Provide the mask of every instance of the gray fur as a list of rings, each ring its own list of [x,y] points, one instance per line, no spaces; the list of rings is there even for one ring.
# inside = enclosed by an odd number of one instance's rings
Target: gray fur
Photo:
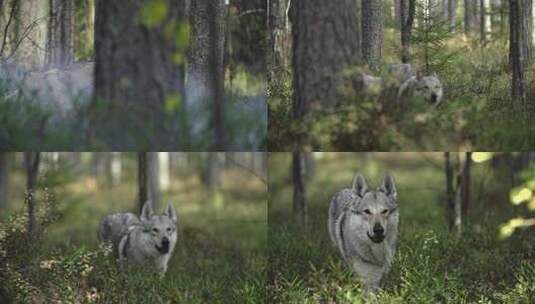
[[[397,103],[403,102],[403,99],[412,96],[417,96],[422,97],[427,102],[433,105],[433,107],[437,107],[441,103],[443,96],[443,88],[441,83],[436,74],[433,74],[428,76],[413,76],[406,80],[400,87],[398,93],[397,99]]]
[[[399,216],[395,183],[392,177],[386,175],[381,186],[376,191],[368,190],[367,183],[363,176],[357,173],[351,188],[343,189],[334,195],[330,204],[328,224],[331,239],[344,259],[363,283],[364,289],[369,292],[377,290],[383,277],[389,270],[395,253],[397,240]],[[374,228],[378,225],[384,229],[383,239],[377,240]]]
[[[111,241],[122,268],[128,263],[140,264],[155,268],[163,276],[167,270],[167,265],[170,258],[173,253],[177,240],[177,217],[175,209],[172,203],[168,205],[165,212],[161,215],[154,215],[150,202],[144,204],[139,220],[135,215],[128,213],[119,213],[106,216],[99,227],[99,234],[101,241]]]

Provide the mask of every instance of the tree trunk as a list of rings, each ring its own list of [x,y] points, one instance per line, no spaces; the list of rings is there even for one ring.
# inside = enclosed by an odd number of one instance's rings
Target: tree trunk
[[[159,173],[159,152],[147,152],[147,161],[146,168],[147,172],[148,190],[149,199],[152,203],[153,208],[159,208],[161,200],[161,195]]]
[[[46,65],[50,67],[63,67],[72,64],[74,61],[73,37],[74,15],[73,0],[49,0],[49,17],[48,24],[47,47]]]
[[[357,14],[357,1],[351,0],[332,1],[318,0],[292,0],[293,22],[292,26],[293,46],[294,94],[294,114],[297,119],[312,109],[325,109],[335,107],[341,100],[338,90],[342,70],[361,64],[358,24],[360,18]]]
[[[465,12],[464,16],[465,34],[468,35],[472,33],[476,28],[477,12],[477,2],[474,0],[464,0],[464,8]]]
[[[510,18],[509,16],[510,28],[510,45],[509,56],[512,73],[512,96],[513,106],[517,112],[525,112],[526,100],[524,76],[524,71],[522,61],[522,44],[523,24],[522,19],[523,15],[521,2],[517,0],[510,0],[509,3]]]
[[[444,152],[445,162],[445,166],[446,188],[446,215],[448,226],[450,231],[452,231],[454,226],[454,221],[455,195],[453,183],[453,166],[451,160],[450,152]]]
[[[377,69],[379,66],[383,58],[383,35],[384,37],[383,28],[383,0],[377,0],[373,1],[362,1],[362,56],[364,61],[373,69]]]
[[[114,186],[116,186],[120,184],[122,176],[122,169],[121,152],[112,152],[111,166],[112,184]]]
[[[280,70],[284,71],[288,69],[289,65],[290,51],[290,28],[287,11],[289,0],[270,0],[268,9],[269,11],[268,21],[269,41],[269,58],[270,66],[269,70],[270,74],[275,73]],[[274,75],[270,75],[271,78]]]
[[[405,0],[393,0],[394,2],[394,18],[395,28],[401,30],[402,26],[401,8],[402,2]]]
[[[214,141],[216,150],[222,150],[225,144],[225,137],[223,123],[223,97],[224,90],[223,86],[224,68],[225,22],[225,3],[221,0],[196,0],[191,2],[190,12],[191,38],[188,54],[188,78],[186,90],[187,101],[186,107],[191,113],[196,112],[200,109],[205,108],[205,104],[209,105],[212,110],[212,116],[211,123],[204,121],[202,117],[188,117],[192,124],[195,118],[195,124],[190,126],[194,135],[209,125],[214,128],[215,135]]]
[[[13,43],[11,52],[16,51],[14,58],[19,67],[23,67],[29,69],[35,69],[43,66],[45,59],[46,37],[47,25],[46,18],[48,5],[47,1],[39,0],[20,0],[17,10],[17,14],[13,30]]]
[[[28,210],[28,231],[29,235],[33,235],[36,227],[35,212],[35,202],[34,197],[37,184],[37,179],[39,170],[40,158],[40,152],[24,152],[24,159],[26,170],[27,179],[26,188],[26,202]]]
[[[533,6],[532,4],[532,0],[522,0],[521,14],[522,18],[522,22],[521,43],[522,41],[521,50],[521,59],[523,67],[525,68],[529,66],[531,62],[532,58],[532,45],[533,41],[532,37],[533,31],[533,19],[532,10]]]
[[[159,162],[159,175],[160,189],[163,191],[168,191],[170,187],[170,152],[160,152],[158,156]]]
[[[448,0],[448,18],[450,26],[453,30],[455,29],[457,20],[456,19],[456,14],[458,1],[456,0]]]
[[[484,43],[486,42],[486,16],[487,12],[485,4],[485,0],[480,0],[480,40],[483,44]]]
[[[306,227],[307,223],[308,213],[306,199],[305,171],[306,166],[305,159],[305,152],[293,152],[292,168],[293,180],[294,191],[293,198],[293,211],[296,222],[300,227]]]
[[[470,199],[471,179],[471,165],[472,161],[471,160],[472,152],[466,152],[462,174],[462,218],[467,218],[467,214],[470,204]]]
[[[210,196],[214,195],[217,191],[217,188],[219,184],[219,163],[218,156],[216,152],[208,152],[208,154],[204,166],[203,181],[206,188]]]
[[[183,63],[181,57],[188,42],[177,38],[184,29],[181,21],[184,13],[181,1],[169,1],[165,13],[155,15],[149,0],[117,0],[113,1],[97,0],[96,5],[95,36],[95,52],[96,56],[95,75],[95,95],[91,115],[93,125],[99,127],[95,135],[110,148],[119,147],[124,150],[129,147],[138,150],[143,147],[176,147],[179,139],[176,132],[177,109],[180,104],[183,87],[180,67]]]
[[[0,152],[0,210],[4,209],[7,207],[8,203],[9,179],[8,180],[9,174],[9,161],[8,163],[9,154],[6,152]]]
[[[401,59],[404,64],[410,62],[410,50],[411,34],[415,15],[416,5],[416,0],[401,0],[401,18],[402,22],[401,37],[401,42],[402,48]]]
[[[140,213],[146,201],[147,202],[149,198],[148,185],[148,152],[138,152],[138,201],[139,211]]]

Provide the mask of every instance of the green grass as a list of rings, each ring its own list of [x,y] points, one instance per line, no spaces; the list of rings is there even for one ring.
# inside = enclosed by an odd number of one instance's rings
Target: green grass
[[[261,303],[266,300],[267,260],[265,255],[267,243],[266,185],[246,172],[235,168],[223,171],[221,187],[217,194],[212,196],[207,195],[197,176],[187,175],[173,178],[170,190],[165,193],[163,202],[172,201],[177,209],[180,231],[178,243],[164,279],[143,269],[133,269],[124,273],[118,270],[114,259],[107,248],[99,247],[96,235],[97,225],[103,215],[112,212],[136,211],[135,176],[126,175],[119,185],[112,187],[104,187],[104,182],[87,175],[79,176],[69,183],[50,187],[54,192],[54,199],[46,200],[40,191],[38,205],[41,209],[51,204],[58,210],[52,214],[43,215],[42,219],[54,219],[49,225],[43,225],[42,234],[35,240],[28,239],[25,230],[26,217],[21,215],[22,195],[18,190],[24,188],[22,174],[13,174],[11,181],[11,215],[3,214],[0,226],[0,251],[7,250],[5,255],[0,254],[0,280],[9,283],[0,288],[0,301],[10,299],[16,303],[55,303],[60,301],[70,303]],[[162,212],[164,206],[159,206],[158,212]]]
[[[532,303],[535,299],[535,257],[533,228],[519,231],[503,241],[498,239],[498,227],[512,217],[526,211],[508,204],[508,191],[501,180],[484,164],[475,164],[473,171],[474,176],[472,204],[462,237],[456,238],[448,232],[442,200],[444,179],[441,167],[441,154],[397,153],[392,155],[376,153],[365,156],[352,153],[326,154],[316,162],[313,175],[307,184],[309,209],[309,227],[304,231],[292,224],[291,206],[292,202],[292,191],[289,174],[290,156],[279,152],[270,159],[269,242],[268,256],[269,260],[269,300],[274,303],[362,303],[361,286],[330,241],[327,230],[327,211],[332,194],[350,184],[353,172],[360,171],[365,175],[372,187],[378,186],[382,173],[389,172],[396,178],[400,209],[400,239],[392,270],[383,281],[383,289],[372,302],[383,303]]]

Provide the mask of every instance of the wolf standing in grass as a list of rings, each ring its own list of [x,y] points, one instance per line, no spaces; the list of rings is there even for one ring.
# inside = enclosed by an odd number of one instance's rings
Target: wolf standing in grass
[[[143,206],[140,218],[131,213],[119,213],[106,216],[102,221],[99,227],[99,239],[102,241],[108,241],[112,243],[114,250],[118,257],[121,266],[130,262],[154,267],[163,276],[167,270],[167,264],[174,250],[177,240],[177,216],[173,204],[168,204],[165,212],[161,215],[154,215],[151,204],[152,203],[148,202]]]
[[[384,275],[389,271],[395,252],[398,233],[399,216],[395,183],[392,177],[388,175],[384,178],[382,185],[375,191],[368,189],[367,183],[362,175],[358,174],[354,177],[351,189],[346,188],[335,194],[330,203],[328,226],[331,239],[340,252],[342,256],[362,282],[366,292],[373,292],[377,290]]]

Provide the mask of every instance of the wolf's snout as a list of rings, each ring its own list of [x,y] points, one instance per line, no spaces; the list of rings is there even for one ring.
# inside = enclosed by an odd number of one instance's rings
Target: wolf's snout
[[[431,101],[434,103],[437,101],[438,97],[436,94],[432,94],[431,97]]]
[[[375,235],[377,235],[382,236],[384,233],[384,228],[378,223],[377,222],[374,226],[373,231]]]
[[[169,248],[170,242],[168,238],[167,237],[163,237],[161,242],[161,246],[156,245],[156,249],[162,254],[165,254],[169,252]]]

